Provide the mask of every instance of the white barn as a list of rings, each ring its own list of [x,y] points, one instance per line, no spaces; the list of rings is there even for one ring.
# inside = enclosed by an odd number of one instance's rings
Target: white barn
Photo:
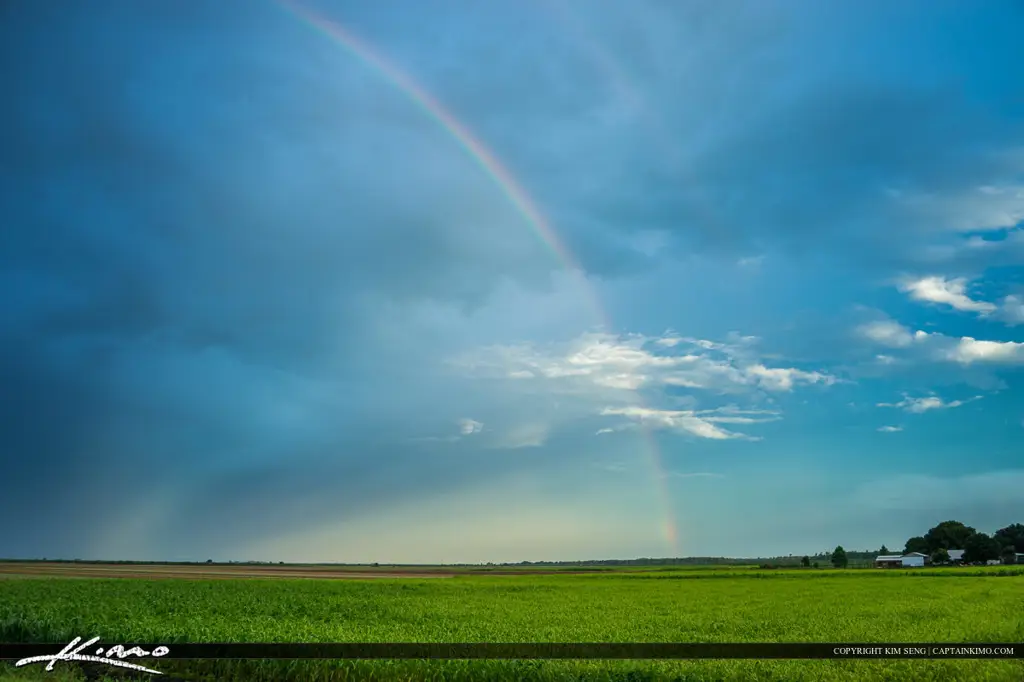
[[[925,554],[915,552],[902,555],[880,555],[875,558],[875,567],[923,567],[927,558]]]
[[[902,565],[902,555],[878,555],[875,560],[875,567],[896,567]]]
[[[926,554],[916,552],[904,554],[901,558],[903,567],[923,567],[927,558]]]

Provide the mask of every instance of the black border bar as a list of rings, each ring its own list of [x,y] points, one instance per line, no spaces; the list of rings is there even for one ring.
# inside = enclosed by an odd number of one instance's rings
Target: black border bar
[[[432,659],[438,660],[504,659],[794,659],[1024,659],[1024,643],[750,643],[265,643],[129,644],[121,644],[120,651],[130,652],[135,646],[142,650],[119,660],[152,662],[165,659]],[[17,661],[21,659],[58,654],[67,645],[43,643],[0,643],[0,660]],[[109,650],[114,644],[97,644],[81,654],[95,655],[97,647]]]

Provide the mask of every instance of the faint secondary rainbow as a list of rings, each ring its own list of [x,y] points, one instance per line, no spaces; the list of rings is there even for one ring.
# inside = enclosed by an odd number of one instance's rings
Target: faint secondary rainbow
[[[391,86],[404,95],[451,136],[494,182],[497,187],[556,257],[567,271],[578,279],[581,291],[602,327],[609,332],[614,331],[611,322],[583,269],[559,237],[527,192],[490,149],[436,99],[407,74],[342,25],[292,0],[273,0],[276,4],[319,32],[386,80]],[[662,531],[671,551],[678,554],[678,537],[659,450],[653,435],[641,424],[640,433],[647,442],[650,461],[655,473],[656,483],[663,508],[663,524]]]

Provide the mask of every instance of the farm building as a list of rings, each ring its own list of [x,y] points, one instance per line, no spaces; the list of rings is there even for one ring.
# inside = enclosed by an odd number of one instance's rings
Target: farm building
[[[917,552],[914,552],[903,555],[902,560],[902,566],[918,567],[922,567],[928,558],[925,554]]]
[[[903,555],[879,555],[875,560],[875,566],[880,568],[891,567],[923,567],[927,558],[923,553],[914,552]]]
[[[1003,559],[1003,564],[1013,564],[1024,565],[1024,553],[1016,553],[1008,556]]]

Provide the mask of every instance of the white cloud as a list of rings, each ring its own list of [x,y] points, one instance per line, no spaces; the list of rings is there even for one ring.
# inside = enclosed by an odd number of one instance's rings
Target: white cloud
[[[1013,325],[1024,324],[1024,298],[1014,295],[1009,295],[1004,298],[1001,305],[999,314],[1000,318],[1009,325]]]
[[[962,337],[956,345],[950,349],[943,351],[944,358],[966,365],[976,363],[1005,364],[1013,364],[1024,363],[1024,343],[1014,342],[1002,342],[982,340],[977,340],[971,337]]]
[[[981,396],[976,396],[967,400],[955,400],[947,402],[943,401],[940,397],[934,395],[922,397],[914,398],[905,395],[903,400],[897,403],[878,403],[878,407],[889,407],[902,409],[910,413],[921,414],[930,410],[956,408],[973,401],[981,399]],[[883,429],[887,429],[891,427],[883,427]]]
[[[912,300],[948,305],[957,310],[978,313],[984,315],[990,314],[998,308],[990,302],[973,300],[967,294],[968,279],[964,278],[947,279],[940,276],[928,276],[916,280],[908,279],[899,284],[900,291],[908,294]]]
[[[885,425],[887,426],[882,426],[877,429],[879,432],[888,433],[892,433],[899,432],[903,431],[903,427],[897,426]]]
[[[752,350],[757,337],[735,336],[727,343],[674,336],[650,337],[640,335],[618,336],[602,333],[588,333],[567,345],[542,348],[527,344],[487,347],[457,359],[452,363],[479,377],[561,380],[568,386],[574,381],[590,389],[595,387],[625,391],[634,391],[646,386],[674,386],[721,391],[747,390],[757,388],[768,391],[791,391],[795,386],[813,384],[832,385],[837,379],[822,372],[780,367],[769,367],[759,361]],[[662,354],[688,345],[686,354]]]
[[[809,372],[791,368],[768,368],[763,365],[758,364],[746,368],[747,376],[756,377],[759,385],[767,390],[782,391],[790,391],[797,383],[814,384],[819,383],[830,385],[836,382],[836,378],[819,372]]]
[[[476,434],[482,431],[484,425],[480,422],[467,418],[459,420],[459,428],[461,435],[466,436]]]
[[[542,345],[526,344],[482,347],[451,361],[472,378],[510,381],[509,387],[537,399],[546,394],[570,401],[573,407],[561,412],[560,419],[593,415],[625,417],[633,422],[710,439],[746,438],[719,425],[724,424],[750,424],[766,421],[765,415],[728,408],[713,413],[679,409],[681,401],[691,401],[684,407],[696,407],[696,399],[668,389],[688,388],[706,392],[712,398],[723,395],[746,395],[752,401],[764,398],[765,393],[790,392],[799,387],[812,385],[829,386],[840,380],[822,371],[768,366],[756,351],[757,337],[730,334],[724,342],[684,337],[669,333],[656,337],[637,335],[620,336],[603,333],[587,333],[568,343]],[[599,428],[597,435],[624,428]],[[641,392],[647,407],[639,407]]]
[[[890,320],[882,320],[873,322],[860,326],[857,330],[860,335],[882,345],[897,348],[904,348],[913,344],[914,338],[910,330],[897,322]]]
[[[938,227],[960,232],[1005,229],[1013,227],[1024,220],[1024,186],[980,186],[961,193],[941,197],[933,195],[910,195],[899,193],[889,193],[893,198],[912,210],[932,219]]]
[[[508,430],[494,443],[493,447],[504,449],[513,449],[542,446],[547,440],[550,429],[548,424],[536,422],[517,425]]]
[[[862,334],[883,345],[919,348],[930,360],[952,362],[968,365],[976,364],[1011,365],[1024,363],[1024,343],[1009,341],[1001,341],[979,340],[972,337],[952,337],[936,332],[931,333],[919,330],[911,334],[907,328],[894,322],[882,322],[857,328]],[[880,361],[883,356],[877,356]]]
[[[704,411],[682,410],[663,410],[632,406],[621,408],[606,408],[600,413],[605,416],[623,416],[637,424],[645,425],[654,428],[686,433],[702,438],[717,440],[737,439],[756,440],[761,439],[718,427],[715,423],[736,423],[749,424],[773,421],[778,418],[777,414],[761,411],[708,410]],[[758,415],[757,417],[747,416],[750,414]]]

